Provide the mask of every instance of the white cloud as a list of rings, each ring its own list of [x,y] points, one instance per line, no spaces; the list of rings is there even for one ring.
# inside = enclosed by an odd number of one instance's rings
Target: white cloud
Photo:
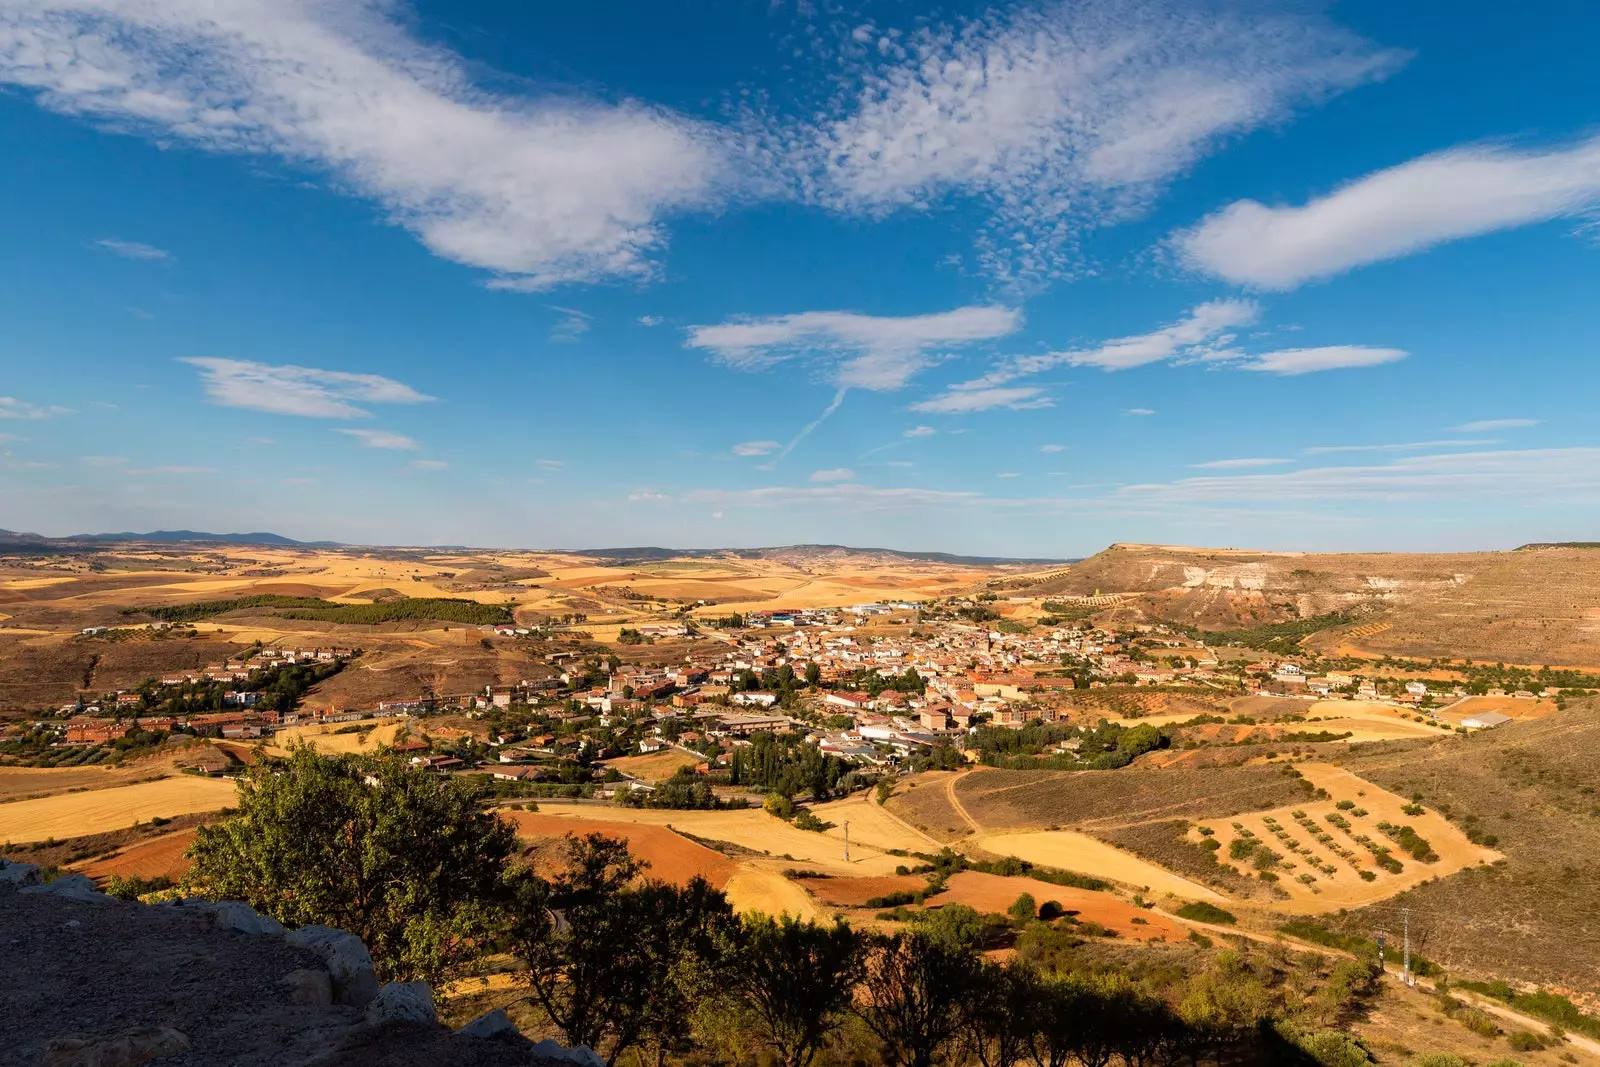
[[[1004,479],[1014,479],[1020,477],[1019,472],[1001,472],[996,475],[997,478]]]
[[[1432,448],[1461,447],[1472,447],[1496,444],[1500,442],[1487,439],[1447,439],[1415,442],[1307,447],[1303,451],[1307,454],[1325,454],[1371,452],[1394,452],[1417,451]]]
[[[910,428],[903,432],[902,437],[907,439],[918,438],[935,435],[937,432],[936,428],[923,425]]]
[[[1353,345],[1341,345],[1310,348],[1289,349],[1252,355],[1232,364],[1239,369],[1291,376],[1327,370],[1375,366],[1403,359],[1409,354],[1403,350]]]
[[[147,261],[167,260],[171,254],[165,250],[143,243],[106,238],[96,241],[97,246],[124,258]],[[0,46],[0,57],[4,56],[3,46]],[[0,10],[0,20],[4,19],[4,13]],[[0,21],[0,27],[4,27],[4,22]]]
[[[551,309],[560,313],[563,317],[551,328],[550,337],[553,342],[571,342],[590,330],[592,325],[592,316],[578,309],[551,305]]]
[[[631,502],[661,502],[670,500],[671,496],[657,492],[645,490],[641,490],[628,493],[627,499]]]
[[[1000,278],[1028,281],[1064,275],[1075,268],[1075,243],[1083,231],[1140,211],[1175,177],[1230,137],[1278,119],[1299,105],[1384,76],[1404,61],[1402,53],[1383,51],[1319,18],[1289,15],[1249,18],[1167,0],[1048,0],[953,24],[932,24],[908,34],[873,34],[873,43],[846,41],[847,70],[826,101],[800,111],[827,117],[783,126],[766,148],[766,158],[799,167],[796,185],[805,197],[836,208],[871,214],[929,207],[952,195],[975,198],[992,212],[979,240],[979,261]]]
[[[884,466],[896,468],[910,468],[916,465],[910,461],[888,461]]]
[[[753,457],[764,456],[778,450],[781,446],[779,442],[770,440],[757,440],[739,443],[734,445],[731,450],[734,455],[744,457]]]
[[[372,429],[360,429],[340,428],[336,432],[355,438],[366,447],[380,449],[413,451],[420,450],[420,445],[412,438],[396,432]]]
[[[1253,200],[1238,201],[1175,237],[1176,247],[1192,267],[1236,283],[1282,290],[1375,262],[1402,257],[1445,242],[1583,212],[1600,203],[1600,137],[1569,148],[1550,151],[1517,152],[1495,147],[1461,148],[1429,155],[1361,178],[1300,207],[1269,207]]]
[[[636,321],[642,326],[653,327],[661,324],[663,320],[660,316],[652,315],[644,315],[638,317]]]
[[[829,483],[853,481],[856,476],[853,470],[846,468],[815,470],[810,476],[809,480],[814,483]]]
[[[32,421],[42,420],[58,415],[73,414],[73,409],[56,406],[41,406],[7,396],[0,396],[0,419],[14,419]]]
[[[536,466],[541,470],[548,472],[558,472],[564,470],[566,466],[565,461],[548,458],[535,459]]]
[[[1036,387],[986,388],[965,389],[956,385],[940,396],[912,404],[910,410],[934,414],[961,414],[1001,408],[1016,410],[1049,407],[1055,402],[1043,394],[1043,389]]]
[[[1206,302],[1192,309],[1183,320],[1149,333],[1115,339],[1092,349],[1072,351],[1037,357],[1026,357],[1018,362],[1030,373],[1057,363],[1097,367],[1109,371],[1127,369],[1195,353],[1200,347],[1226,338],[1228,330],[1254,323],[1259,315],[1259,307],[1250,300],[1222,299]]]
[[[1156,410],[1145,408],[1130,408],[1125,411],[1125,415],[1136,416],[1152,416],[1156,414]]]
[[[1542,420],[1525,418],[1503,418],[1473,421],[1450,427],[1448,429],[1459,432],[1491,432],[1504,429],[1525,428],[1539,425]]]
[[[1436,454],[1402,458],[1383,465],[1311,468],[1282,473],[1191,477],[1170,483],[1124,486],[1117,495],[1164,504],[1188,502],[1260,502],[1355,500],[1379,501],[1436,499],[1446,501],[1493,497],[1568,501],[1600,491],[1600,447]]]
[[[726,177],[721,134],[707,126],[638,102],[598,103],[567,96],[505,97],[474,87],[460,58],[410,37],[397,3],[334,4],[303,0],[0,0],[0,80],[37,92],[41,105],[165,141],[176,139],[204,150],[269,155],[328,174],[336,187],[373,200],[438,256],[494,272],[502,288],[535,289],[562,282],[649,275],[651,253],[663,243],[662,215],[714,202]]]
[[[997,306],[971,306],[940,313],[901,317],[875,316],[839,311],[823,311],[733,320],[717,325],[693,326],[688,329],[688,346],[709,350],[718,360],[739,369],[755,369],[802,356],[826,366],[830,383],[840,388],[860,388],[877,391],[898,389],[942,357],[932,349],[964,346],[1009,335],[1022,325],[1021,310]]]
[[[447,469],[449,465],[446,461],[431,459],[415,459],[408,465],[413,469],[427,471],[434,471]]]
[[[835,507],[859,511],[913,509],[975,502],[983,499],[981,493],[929,490],[917,488],[881,488],[848,482],[804,487],[769,487],[741,490],[709,489],[694,490],[684,495],[683,502],[720,507],[770,508],[777,507]]]
[[[1238,469],[1267,467],[1287,464],[1294,462],[1290,459],[1278,458],[1235,458],[1192,464],[1190,466],[1197,469]]]
[[[203,387],[214,404],[274,413],[312,417],[350,419],[368,417],[370,413],[351,402],[413,404],[433,399],[395,380],[375,375],[221,358],[198,357],[179,360],[200,369]]]
[[[1038,447],[1040,453],[1050,454],[1062,452],[1067,447],[1059,444],[1045,444]]]

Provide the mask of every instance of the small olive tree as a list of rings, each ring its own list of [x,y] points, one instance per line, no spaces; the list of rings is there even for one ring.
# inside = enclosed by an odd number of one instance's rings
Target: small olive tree
[[[199,830],[190,852],[193,863],[184,883],[185,893],[240,900],[291,925],[324,924],[356,934],[366,943],[380,979],[440,982],[457,975],[498,923],[511,891],[507,863],[516,846],[514,828],[482,808],[462,783],[411,767],[396,758],[321,754],[301,745],[283,762],[260,762],[238,782],[238,814]]]

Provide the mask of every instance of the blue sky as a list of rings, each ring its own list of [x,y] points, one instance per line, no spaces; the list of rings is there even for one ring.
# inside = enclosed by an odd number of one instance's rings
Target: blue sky
[[[1,219],[0,526],[50,533],[183,527],[395,544],[740,546],[815,541],[987,554],[1079,556],[1117,540],[1303,549],[1452,549],[1595,537],[1600,508],[1600,442],[1592,426],[1600,329],[1600,69],[1591,61],[1600,10],[1589,5],[1074,2],[977,5],[774,3],[525,5],[485,0],[0,0]]]

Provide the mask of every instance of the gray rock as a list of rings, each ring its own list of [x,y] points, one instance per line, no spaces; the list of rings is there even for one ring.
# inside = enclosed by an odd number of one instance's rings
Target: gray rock
[[[323,970],[310,968],[293,971],[280,981],[279,985],[287,990],[289,1002],[296,1004],[314,1006],[325,1006],[333,1003],[333,986],[329,973]]]
[[[324,963],[332,979],[335,997],[339,1003],[361,1007],[366,1005],[378,994],[378,984],[369,952],[359,938],[349,933],[313,924],[290,932],[285,937],[287,945],[316,954]]]
[[[504,1037],[521,1037],[520,1033],[503,1009],[495,1008],[479,1016],[456,1031],[460,1035],[482,1039],[492,1039]]]
[[[245,903],[237,901],[222,901],[214,904],[209,910],[218,928],[247,934],[283,936],[287,929],[273,917],[261,915]]]
[[[85,1037],[73,1036],[54,1039],[47,1044],[39,1060],[40,1067],[137,1067],[151,1060],[176,1055],[189,1049],[191,1044],[185,1034],[169,1028],[141,1027],[102,1037]]]
[[[397,982],[384,985],[367,1006],[365,1019],[371,1025],[398,1025],[433,1026],[438,1023],[431,987],[425,982]]]
[[[72,874],[63,876],[47,884],[25,886],[18,891],[24,894],[47,894],[73,900],[96,902],[109,902],[115,899],[99,891],[91,878],[81,874]]]
[[[0,859],[0,888],[8,887],[17,889],[38,885],[41,879],[40,869],[37,865],[13,862]]]
[[[554,1040],[547,1038],[535,1044],[530,1051],[530,1062],[538,1067],[605,1067],[604,1062],[592,1049],[585,1045],[580,1045],[574,1048],[566,1048]]]

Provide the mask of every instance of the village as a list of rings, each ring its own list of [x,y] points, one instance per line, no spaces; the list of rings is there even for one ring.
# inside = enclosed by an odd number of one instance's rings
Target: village
[[[697,627],[694,621],[645,624],[621,633],[631,662],[593,647],[543,652],[538,676],[462,693],[402,693],[360,706],[301,707],[305,692],[361,655],[357,648],[262,648],[200,669],[164,674],[131,691],[89,694],[28,725],[37,747],[126,747],[179,733],[276,747],[322,733],[367,733],[382,724],[410,724],[388,734],[391,749],[424,767],[444,773],[490,773],[499,782],[560,788],[565,796],[654,791],[653,782],[599,764],[624,757],[677,754],[675,769],[723,783],[735,753],[763,733],[864,770],[904,771],[958,765],[978,758],[968,739],[982,729],[1060,724],[1046,755],[1070,758],[1080,750],[1079,732],[1105,724],[1104,716],[1083,713],[1072,695],[1079,690],[1112,689],[1365,702],[1436,720],[1439,707],[1467,696],[1464,686],[1315,668],[1315,656],[1259,657],[1248,648],[1216,647],[1162,623],[1110,624],[1049,614],[1097,607],[1051,602],[1040,620],[1023,624],[997,613],[979,597],[932,603],[878,602],[839,608],[745,613]],[[1511,718],[1493,709],[1439,726],[1465,730],[1497,726]],[[485,641],[526,641],[528,627],[482,626]],[[671,643],[676,663],[650,656],[656,642]],[[1489,690],[1488,695],[1531,699],[1555,694]],[[225,774],[228,761],[216,760],[207,769]]]

